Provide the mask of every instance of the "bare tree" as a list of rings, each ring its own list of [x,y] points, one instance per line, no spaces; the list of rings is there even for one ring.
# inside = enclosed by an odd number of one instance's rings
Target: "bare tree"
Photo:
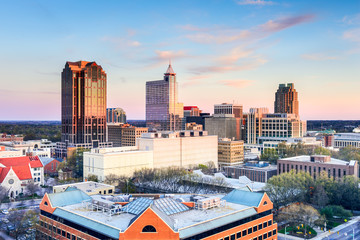
[[[8,196],[8,190],[4,187],[0,185],[0,206],[1,204]]]
[[[32,196],[32,198],[34,197],[35,193],[37,193],[39,190],[40,189],[38,185],[37,185],[33,182],[31,182],[27,184],[26,187],[26,193],[31,196]]]

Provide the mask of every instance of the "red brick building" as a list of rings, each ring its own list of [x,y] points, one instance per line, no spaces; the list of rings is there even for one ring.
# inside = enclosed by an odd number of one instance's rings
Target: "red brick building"
[[[158,198],[137,197],[129,200],[129,196],[117,197],[98,195],[89,196],[78,189],[69,188],[64,192],[45,195],[40,205],[40,220],[37,239],[67,239],[78,240],[87,239],[91,240],[100,239],[114,240],[137,239],[145,240],[149,239],[164,240],[178,239],[189,240],[203,239],[210,240],[233,240],[237,239],[248,240],[277,240],[277,224],[273,222],[273,216],[272,212],[273,204],[265,193],[257,193],[249,191],[235,190],[224,196],[195,195],[187,194],[166,196],[162,195]],[[120,197],[123,201],[119,202]]]

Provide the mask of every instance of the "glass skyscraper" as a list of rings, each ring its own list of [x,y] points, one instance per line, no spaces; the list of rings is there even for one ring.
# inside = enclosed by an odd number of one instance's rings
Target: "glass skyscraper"
[[[150,131],[158,130],[156,131],[176,131],[182,129],[183,113],[183,104],[178,102],[178,85],[176,81],[176,74],[172,67],[170,63],[165,74],[163,80],[151,81],[146,82],[146,122]]]
[[[61,119],[62,123],[61,142],[57,144],[56,155],[59,157],[66,157],[67,147],[73,147],[94,148],[102,146],[106,139],[106,108],[107,76],[102,67],[94,62],[79,61],[77,62],[66,62],[65,66],[62,73],[61,90]]]

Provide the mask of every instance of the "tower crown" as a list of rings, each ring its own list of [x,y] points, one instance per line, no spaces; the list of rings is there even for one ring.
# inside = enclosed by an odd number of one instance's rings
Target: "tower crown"
[[[171,63],[170,63],[166,72],[165,75],[175,75],[175,73],[172,67]]]

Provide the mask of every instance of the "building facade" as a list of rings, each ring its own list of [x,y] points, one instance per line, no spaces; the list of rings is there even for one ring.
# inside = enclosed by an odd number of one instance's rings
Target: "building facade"
[[[295,89],[293,83],[289,83],[287,84],[279,84],[279,88],[275,94],[274,111],[276,113],[285,113],[294,114],[299,117],[299,108],[298,93]]]
[[[57,144],[55,152],[57,157],[62,158],[67,157],[67,148],[71,146],[77,148],[85,148],[109,146],[106,142],[106,112],[107,90],[107,75],[100,65],[95,62],[80,61],[76,62],[66,62],[65,66],[62,73],[61,90],[61,105],[62,127],[61,142]]]
[[[229,177],[237,179],[242,176],[246,176],[248,178],[252,181],[257,182],[261,182],[266,183],[272,176],[277,175],[277,166],[275,165],[270,165],[267,163],[261,162],[251,161],[244,164],[235,166],[228,166],[224,168],[226,176]]]
[[[15,198],[21,193],[25,193],[26,187],[29,183],[33,183],[37,185],[44,185],[44,172],[43,165],[38,156],[33,157],[29,156],[19,156],[21,157],[0,158],[0,185],[6,189],[10,198]]]
[[[91,152],[84,152],[83,170],[85,181],[91,175],[96,175],[101,182],[110,174],[132,176],[135,171],[145,168],[183,167],[185,168],[201,164],[206,164],[213,161],[214,167],[218,165],[218,145],[216,136],[207,136],[207,132],[197,131],[183,131],[181,132],[149,133],[144,133],[141,137],[137,139],[137,146],[133,147],[106,148],[100,149],[92,149]]]
[[[106,117],[107,123],[126,123],[126,112],[121,108],[107,108],[106,111]]]
[[[136,127],[128,124],[114,123],[108,123],[107,126],[107,131],[108,141],[113,143],[113,147],[131,146],[135,146],[136,144],[136,139],[141,137],[142,132],[143,133],[147,133],[148,132],[148,128],[144,127]]]
[[[154,131],[175,131],[182,130],[183,124],[182,125],[183,117],[183,104],[178,102],[178,84],[176,80],[176,74],[170,64],[165,74],[163,80],[154,81],[150,81],[146,82],[146,123],[149,130]]]
[[[184,106],[184,117],[191,117],[196,116],[194,117],[199,117],[202,111],[196,106]]]
[[[360,148],[360,133],[338,133],[334,135],[334,147],[337,148],[351,147]]]
[[[43,239],[110,240],[140,239],[147,240],[198,240],[239,239],[248,240],[252,239],[277,240],[277,225],[273,220],[273,205],[266,193],[262,193],[239,190],[234,190],[226,195],[209,196],[199,195],[192,196],[186,195],[179,195],[165,196],[157,193],[153,199],[145,196],[140,196],[130,200],[126,195],[120,203],[118,198],[95,195],[89,196],[80,190],[68,188],[65,192],[46,194],[40,204],[40,218],[37,239]]]
[[[321,172],[325,172],[329,178],[340,179],[344,177],[349,175],[353,176],[358,177],[359,172],[358,165],[358,161],[352,160],[349,162],[329,157],[331,156],[319,155],[314,155],[312,156],[299,156],[281,159],[279,159],[277,163],[278,169],[278,174],[289,172],[292,170],[296,172],[296,173],[302,171],[308,173],[315,179],[320,176]]]
[[[259,137],[262,136],[262,119],[265,115],[269,113],[269,112],[268,108],[250,108],[250,112],[246,114],[246,142],[248,144],[256,144],[258,140]]]
[[[219,139],[218,144],[218,164],[220,169],[222,169],[226,166],[228,166],[242,164],[244,160],[244,143],[242,140],[238,141],[232,141],[229,139]]]
[[[220,138],[228,138],[232,140],[241,140],[241,120],[240,118],[236,118],[231,114],[218,114],[211,117],[205,118],[205,122],[206,130],[211,135],[217,135],[219,139]]]
[[[272,138],[294,138],[303,137],[306,132],[306,122],[299,119],[295,114],[279,113],[275,113],[273,114],[265,114],[261,121],[261,136],[262,140],[260,141],[258,137],[258,143],[262,144],[263,138],[270,140]]]
[[[243,116],[243,106],[238,104],[223,103],[221,104],[215,104],[214,107],[214,115],[219,114],[233,114],[235,118],[242,118]]]

